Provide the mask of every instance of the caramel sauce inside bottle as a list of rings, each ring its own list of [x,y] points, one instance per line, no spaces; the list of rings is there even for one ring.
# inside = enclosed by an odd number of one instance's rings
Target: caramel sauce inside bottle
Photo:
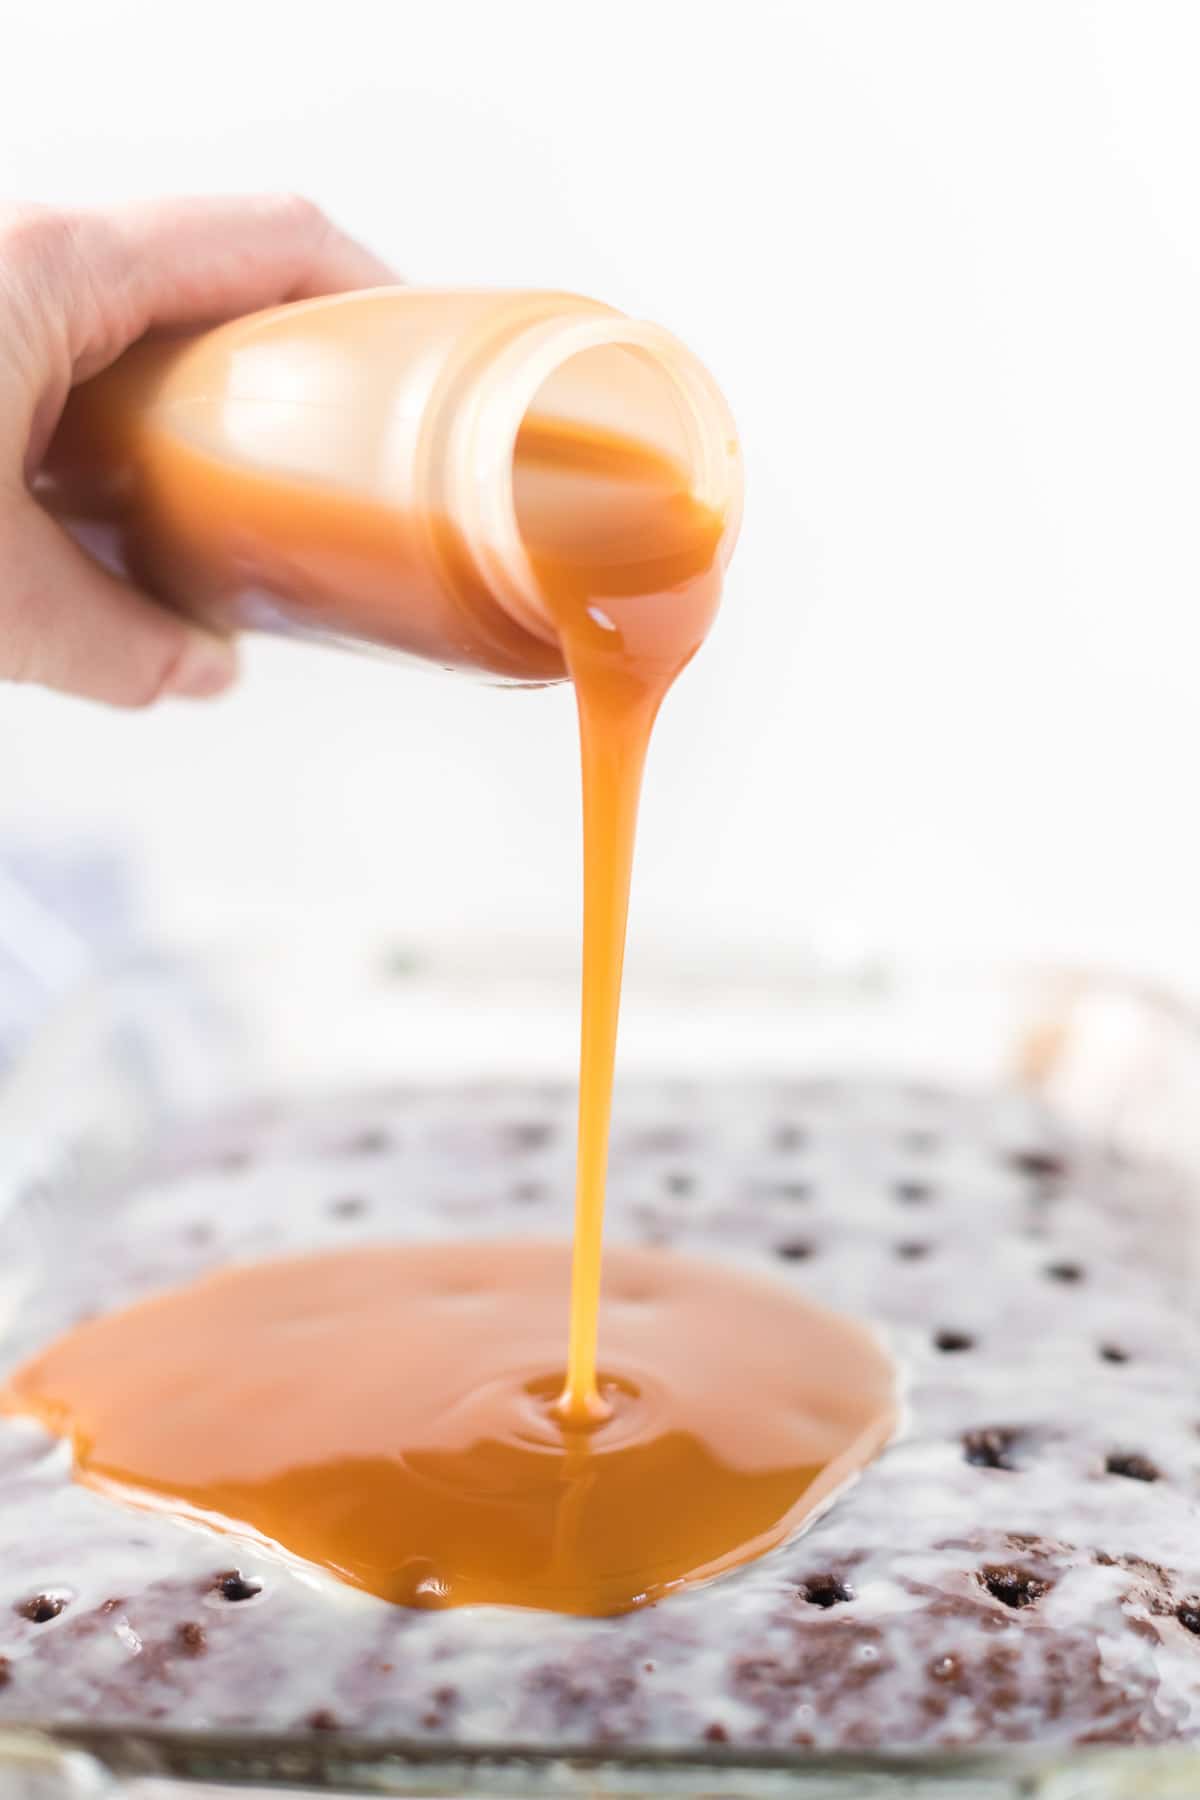
[[[720,598],[722,519],[694,499],[684,472],[666,455],[614,433],[585,430],[534,410],[520,431],[514,462],[514,502],[524,544],[577,694],[582,753],[585,877],[577,1183],[574,1250],[525,1242],[389,1247],[239,1268],[78,1328],[14,1375],[2,1401],[72,1440],[78,1479],[141,1504],[159,1505],[268,1540],[383,1598],[422,1608],[493,1602],[591,1615],[626,1611],[755,1556],[786,1536],[884,1443],[896,1416],[891,1361],[864,1329],[804,1302],[782,1285],[659,1252],[619,1249],[601,1257],[613,1072],[636,820],[644,757],[662,697],[704,639]],[[361,521],[347,508],[335,522],[347,568]],[[328,534],[333,514],[315,507],[308,528]]]

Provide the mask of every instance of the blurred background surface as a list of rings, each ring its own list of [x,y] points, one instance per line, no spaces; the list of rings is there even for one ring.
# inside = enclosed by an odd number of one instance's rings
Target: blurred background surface
[[[12,197],[78,204],[173,190],[301,188],[418,282],[571,287],[669,325],[711,365],[740,421],[747,462],[747,520],[717,632],[667,704],[649,772],[635,899],[636,936],[722,951],[886,945],[1069,953],[1200,977],[1200,866],[1193,819],[1200,736],[1194,694],[1200,635],[1200,108],[1200,11],[1186,1],[990,0],[616,0],[569,7],[547,0],[344,0],[334,9],[252,0],[193,8],[76,4],[6,14],[0,113],[0,185]],[[31,854],[118,838],[135,854],[151,926],[168,937],[212,937],[292,906],[391,923],[401,934],[529,927],[568,940],[576,927],[579,829],[572,695],[511,692],[312,648],[256,640],[232,699],[131,717],[24,689],[0,694],[0,836]]]

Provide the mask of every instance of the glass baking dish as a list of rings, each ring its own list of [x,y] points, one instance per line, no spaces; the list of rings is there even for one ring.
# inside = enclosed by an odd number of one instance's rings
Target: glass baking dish
[[[283,921],[263,940],[205,954],[146,955],[84,983],[0,1081],[0,1338],[25,1273],[44,1252],[57,1198],[99,1206],[128,1169],[183,1119],[253,1097],[292,1098],[421,1081],[571,1077],[577,1041],[576,947],[539,940],[404,943],[349,919],[315,930]],[[1200,1014],[1178,995],[1105,971],[920,964],[880,953],[841,957],[688,955],[660,944],[631,952],[622,1040],[621,1075],[764,1077],[887,1073],[963,1086],[1018,1081],[1037,1087],[1064,1116],[1120,1150],[1170,1161],[1191,1192],[1200,1192]],[[1200,1752],[1005,1748],[977,1753],[869,1755],[621,1748],[568,1753],[508,1742],[470,1750],[448,1743],[195,1732],[40,1721],[0,1731],[0,1792],[56,1795],[113,1791],[163,1796],[208,1785],[416,1795],[753,1795],[856,1796],[860,1800],[984,1800],[1037,1795],[1049,1800],[1165,1799],[1200,1794]]]

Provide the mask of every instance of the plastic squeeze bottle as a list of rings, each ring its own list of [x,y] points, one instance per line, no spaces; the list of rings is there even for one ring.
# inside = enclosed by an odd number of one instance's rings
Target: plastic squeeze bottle
[[[217,623],[302,631],[394,651],[516,683],[543,683],[565,677],[564,655],[519,511],[521,441],[544,474],[565,457],[576,481],[606,484],[602,523],[614,557],[634,555],[646,525],[647,490],[676,485],[720,524],[719,562],[728,560],[741,516],[741,469],[732,419],[709,374],[670,334],[593,301],[561,293],[388,289],[293,303],[192,334],[144,341],[72,395],[40,479],[38,496],[100,558],[170,605]]]

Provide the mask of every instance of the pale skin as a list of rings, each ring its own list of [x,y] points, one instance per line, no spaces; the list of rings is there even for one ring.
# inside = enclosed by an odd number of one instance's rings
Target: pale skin
[[[165,697],[206,698],[222,693],[236,677],[234,642],[186,621],[106,572],[58,528],[32,497],[31,486],[70,389],[105,367],[148,330],[217,321],[290,299],[377,285],[397,279],[384,263],[340,231],[312,204],[294,195],[166,200],[89,212],[0,204],[0,680],[30,682],[123,707],[147,706]]]

